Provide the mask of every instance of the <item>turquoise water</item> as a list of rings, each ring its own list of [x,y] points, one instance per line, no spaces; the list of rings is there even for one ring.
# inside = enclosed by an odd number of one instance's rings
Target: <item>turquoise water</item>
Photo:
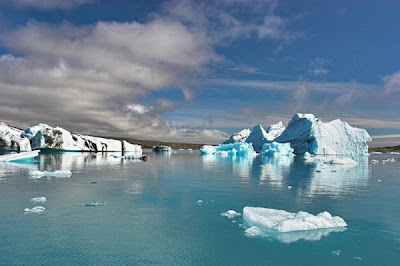
[[[362,160],[354,167],[307,164],[300,158],[268,158],[259,156],[253,159],[202,156],[197,152],[182,151],[169,156],[153,154],[148,150],[149,162],[122,161],[105,154],[75,153],[42,154],[35,163],[0,163],[0,265],[21,264],[73,265],[82,264],[164,264],[233,265],[237,264],[292,265],[397,265],[400,259],[400,155],[374,155]],[[325,211],[343,218],[348,224],[347,230],[339,232],[325,232],[257,238],[247,237],[241,225],[242,217],[230,219],[219,214],[231,209],[241,212],[246,205],[286,210],[291,212],[306,211],[313,214]],[[30,179],[28,173],[35,170],[69,170],[74,174],[69,178],[50,178]],[[48,201],[42,204],[47,210],[42,213],[24,214],[24,209],[36,206],[29,200],[43,195]],[[103,201],[108,205],[87,208],[81,204]],[[395,158],[396,162],[381,163],[385,158]],[[374,159],[378,159],[377,165],[370,162]],[[314,241],[304,240],[308,235]],[[205,201],[200,206],[198,200]]]

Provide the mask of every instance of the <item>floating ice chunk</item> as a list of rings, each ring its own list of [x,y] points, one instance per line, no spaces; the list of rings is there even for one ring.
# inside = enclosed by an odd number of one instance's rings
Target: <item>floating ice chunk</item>
[[[102,201],[99,201],[95,202],[82,204],[83,206],[88,207],[94,207],[107,205],[109,203]]]
[[[349,158],[335,158],[330,160],[329,159],[328,163],[333,164],[357,164],[357,162]]]
[[[347,225],[343,219],[337,216],[333,216],[328,212],[322,212],[315,216],[309,213],[305,212],[292,213],[281,210],[279,210],[257,207],[245,207],[243,210],[243,217],[245,222],[250,226],[256,226],[263,229],[279,232],[287,232],[307,230],[312,230],[325,228],[346,227]]]
[[[203,204],[205,202],[202,200],[198,200],[197,203],[199,206]]]
[[[44,171],[34,171],[29,174],[32,178],[49,177],[67,178],[72,176],[72,175],[71,171],[57,170],[52,172]]]
[[[382,180],[380,179],[376,180],[379,182],[382,182]]]
[[[382,154],[382,152],[372,152],[370,153],[371,155],[376,154]]]
[[[38,156],[39,155],[39,151],[31,151],[27,152],[24,152],[16,153],[1,155],[0,158],[0,162],[8,162],[19,161],[33,158]]]
[[[375,164],[379,162],[378,160],[371,160],[371,163]]]
[[[400,154],[400,152],[389,152],[389,154],[397,154],[395,155]]]
[[[255,154],[252,144],[248,143],[234,143],[232,144],[224,144],[217,146],[206,145],[202,146],[200,150],[202,154],[214,154],[224,156],[254,156]]]
[[[45,211],[46,210],[45,207],[41,206],[37,206],[32,208],[31,209],[27,208],[24,209],[24,212],[27,213],[40,213]]]
[[[224,216],[229,218],[230,219],[235,218],[233,217],[241,216],[241,214],[233,210],[229,210],[220,214],[222,215],[220,216]]]
[[[255,226],[251,226],[251,227],[245,230],[245,235],[248,237],[260,237],[265,235],[265,231]]]
[[[397,161],[393,158],[389,158],[381,161],[384,163],[387,162],[395,162]]]
[[[356,257],[352,257],[357,260],[362,261],[362,258],[358,256],[354,256]]]
[[[273,142],[271,143],[266,143],[263,145],[262,152],[263,155],[273,156],[276,155],[281,155],[286,156],[293,155],[293,151],[295,151],[290,147],[290,143],[283,143]]]
[[[332,254],[339,256],[341,254],[341,250],[334,250],[336,251],[332,251]]]
[[[287,190],[291,190],[292,188],[293,187],[289,185],[287,188],[289,189]]]
[[[43,203],[47,202],[47,201],[46,197],[34,197],[36,198],[32,198],[31,201],[34,203]]]

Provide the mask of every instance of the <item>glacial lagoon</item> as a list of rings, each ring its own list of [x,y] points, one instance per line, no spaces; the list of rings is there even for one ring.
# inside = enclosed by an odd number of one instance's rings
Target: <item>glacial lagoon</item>
[[[199,151],[180,151],[172,153],[158,154],[145,150],[150,159],[146,162],[115,158],[109,153],[78,153],[74,152],[41,154],[36,160],[19,163],[0,163],[0,265],[21,264],[71,265],[76,264],[177,264],[217,265],[255,264],[272,265],[388,265],[400,260],[400,213],[399,209],[400,173],[400,155],[386,154],[357,158],[357,165],[334,165],[304,161],[300,156],[252,157],[201,155]],[[220,214],[232,210],[241,214],[246,206],[270,208],[292,212],[304,211],[314,215],[326,211],[345,220],[348,227],[282,233],[248,234],[242,215],[224,216]],[[72,172],[72,176],[33,176],[29,174],[35,171],[57,171]],[[24,212],[26,208],[31,209],[42,205],[45,209],[37,212]]]

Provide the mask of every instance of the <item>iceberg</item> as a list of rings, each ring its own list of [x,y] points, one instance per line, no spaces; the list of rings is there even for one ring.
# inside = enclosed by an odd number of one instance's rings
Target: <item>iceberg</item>
[[[275,139],[276,142],[285,143],[289,142],[294,150],[295,154],[303,154],[307,152],[316,155],[346,155],[351,156],[364,155],[368,155],[368,147],[367,142],[373,141],[366,130],[352,127],[344,121],[337,119],[327,123],[323,123],[320,119],[311,114],[295,114],[282,134]]]
[[[31,152],[26,152],[14,153],[2,155],[0,157],[0,162],[13,162],[20,161],[24,160],[31,159],[38,156],[39,155],[39,151],[29,151]]]
[[[246,140],[249,136],[251,133],[250,129],[244,129],[239,132],[233,134],[229,139],[222,143],[225,144],[238,143],[242,143],[246,141]]]
[[[231,144],[222,144],[218,146],[205,145],[200,148],[201,153],[204,154],[212,154],[224,156],[253,156],[255,153],[252,144],[248,143],[233,143]]]
[[[72,173],[69,171],[57,170],[52,172],[44,171],[34,171],[29,174],[32,178],[50,177],[67,178],[72,176]]]
[[[243,219],[250,227],[254,226],[264,230],[276,232],[287,232],[311,230],[341,227],[346,227],[347,223],[342,218],[337,216],[333,216],[328,212],[322,212],[316,215],[305,212],[292,213],[282,210],[257,207],[245,207],[243,210]]]
[[[241,216],[241,214],[233,210],[228,210],[228,211],[221,213],[221,217],[222,216],[226,217],[230,219],[234,218],[238,216]]]
[[[27,152],[32,150],[30,142],[28,138],[21,136],[22,132],[22,130],[12,127],[4,123],[0,123],[0,150],[6,150],[22,152]]]
[[[142,153],[141,145],[132,144],[124,140],[123,141],[119,140],[97,137],[86,135],[76,134],[59,127],[54,128],[46,124],[39,124],[26,129],[22,135],[30,140],[31,145],[33,149],[54,149],[64,151],[80,151],[103,152],[129,152]]]
[[[31,201],[34,203],[42,203],[47,202],[47,201],[46,197],[34,197],[36,198],[32,198]]]
[[[27,208],[24,209],[24,212],[27,213],[40,213],[45,211],[46,210],[45,207],[41,206],[37,206],[32,208],[31,209]]]
[[[288,156],[293,155],[293,151],[295,151],[290,147],[290,143],[279,143],[274,141],[274,142],[264,144],[262,150],[262,154],[265,155],[271,156],[278,155]]]
[[[172,148],[168,146],[164,145],[159,145],[161,146],[154,146],[152,149],[153,152],[172,152]]]

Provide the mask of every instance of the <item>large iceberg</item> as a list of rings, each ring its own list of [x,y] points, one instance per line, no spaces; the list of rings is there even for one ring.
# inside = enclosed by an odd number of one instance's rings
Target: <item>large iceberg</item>
[[[241,131],[232,135],[228,140],[222,144],[238,143],[242,143],[244,142],[252,144],[255,151],[260,153],[264,144],[273,140],[282,133],[285,129],[281,120],[280,122],[271,125],[265,130],[262,125],[255,125],[251,132],[250,129],[244,129]]]
[[[266,230],[276,232],[287,232],[311,230],[342,227],[346,227],[347,223],[342,218],[337,216],[333,216],[328,212],[322,212],[316,215],[305,212],[292,213],[282,210],[257,207],[245,207],[243,210],[243,218],[246,224],[251,227],[254,226],[262,230]]]
[[[222,144],[218,146],[205,145],[200,148],[201,153],[204,154],[213,154],[225,156],[253,156],[255,153],[252,144],[248,143],[233,143],[231,144]]]
[[[273,156],[278,155],[282,155],[286,156],[293,155],[293,151],[295,151],[290,147],[290,143],[286,143],[270,142],[271,143],[266,143],[263,145],[262,152],[263,155]]]
[[[289,141],[296,154],[303,154],[307,152],[316,155],[346,155],[351,156],[364,155],[368,154],[368,147],[367,142],[373,141],[365,129],[361,129],[350,126],[347,122],[337,119],[327,123],[323,123],[320,119],[311,114],[295,114],[282,134],[275,139],[276,142],[285,143]]]
[[[21,136],[21,135],[23,131],[19,129],[10,126],[4,123],[0,123],[0,150],[6,150],[22,152],[31,151],[31,147],[29,139],[25,137]]]
[[[250,129],[244,129],[239,132],[233,134],[229,139],[224,142],[223,143],[223,144],[238,143],[238,142],[241,143],[245,142],[247,138],[248,138],[251,133]]]
[[[132,144],[124,140],[117,140],[78,134],[76,134],[59,127],[54,128],[46,124],[38,124],[27,129],[22,135],[30,140],[33,149],[55,149],[65,151],[82,151],[105,152],[132,152],[142,154],[142,150],[140,145]]]

